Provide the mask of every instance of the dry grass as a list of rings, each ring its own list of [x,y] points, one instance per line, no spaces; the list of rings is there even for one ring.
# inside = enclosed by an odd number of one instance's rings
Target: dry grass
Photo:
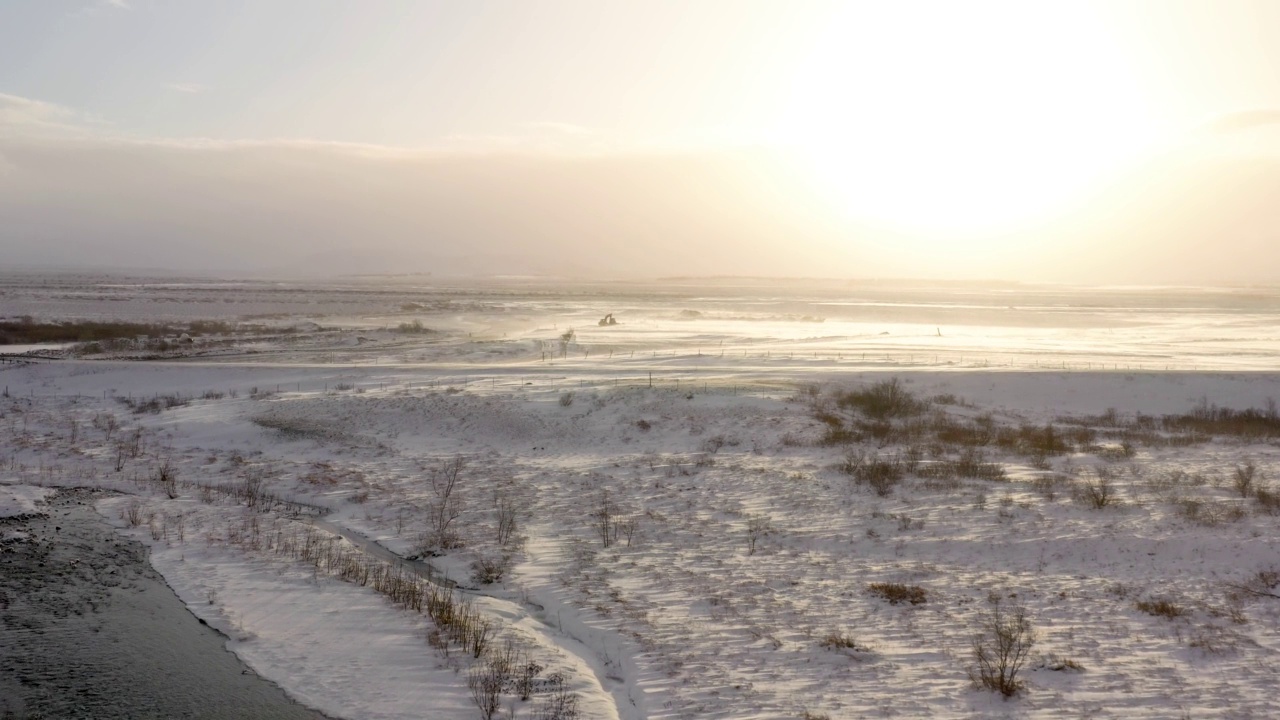
[[[1189,611],[1173,602],[1167,600],[1159,599],[1157,600],[1140,600],[1135,603],[1136,609],[1153,616],[1166,618],[1171,620],[1189,615]]]
[[[896,583],[872,583],[867,586],[870,593],[887,601],[892,604],[908,603],[912,605],[924,604],[927,600],[927,593],[925,589],[919,586]]]

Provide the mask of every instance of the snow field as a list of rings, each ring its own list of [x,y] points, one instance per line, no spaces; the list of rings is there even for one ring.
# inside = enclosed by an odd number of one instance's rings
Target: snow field
[[[1273,695],[1279,606],[1269,597],[1231,592],[1277,567],[1277,519],[1231,487],[1234,467],[1253,461],[1265,486],[1280,466],[1275,442],[1223,438],[1181,446],[1139,445],[1129,458],[1078,448],[1040,467],[1024,456],[989,449],[1009,478],[942,482],[910,473],[884,498],[838,470],[846,451],[892,454],[897,447],[823,445],[811,401],[800,390],[727,393],[580,385],[567,405],[561,389],[413,388],[398,384],[384,391],[287,393],[270,398],[200,400],[153,415],[133,415],[113,400],[13,397],[0,404],[10,477],[28,484],[98,484],[130,493],[101,502],[103,513],[117,519],[135,495],[161,516],[189,513],[186,544],[151,540],[146,527],[126,530],[152,543],[155,564],[200,617],[229,633],[233,650],[300,700],[342,717],[478,717],[462,672],[425,642],[429,620],[393,607],[368,589],[313,575],[297,564],[201,538],[243,520],[245,510],[222,498],[206,505],[189,486],[171,501],[145,480],[156,462],[169,458],[183,480],[234,485],[251,473],[280,496],[326,506],[328,522],[405,556],[419,550],[432,497],[426,479],[440,461],[462,454],[467,464],[459,486],[463,546],[429,561],[477,594],[476,604],[572,679],[588,718],[779,718],[824,713],[832,717],[1061,717],[1271,716],[1280,711]],[[1003,425],[1059,423],[1064,415],[1186,412],[1201,398],[1236,408],[1259,407],[1278,390],[1274,375],[1058,373],[919,373],[902,377],[920,398],[949,392],[968,404],[943,408],[960,419],[989,414]],[[1038,636],[1023,695],[1009,701],[971,687],[971,640],[994,597],[1027,607]],[[145,367],[104,369],[118,387],[214,386],[264,369]],[[147,450],[114,473],[111,444],[90,423],[106,411],[120,416],[121,433],[143,426]],[[1096,510],[1072,498],[1071,488],[1096,478],[1095,466],[1113,476],[1121,504]],[[494,493],[517,500],[522,543],[504,548],[495,541]],[[606,495],[635,532],[605,549],[593,524]],[[478,585],[469,578],[473,559],[510,553],[513,564],[500,584]],[[891,605],[867,589],[880,581],[921,586],[925,603]],[[73,366],[8,371],[25,382],[80,383]],[[812,374],[822,393],[882,380],[886,375],[827,377]],[[1185,612],[1173,619],[1147,614],[1136,604],[1165,599]],[[309,379],[305,369],[270,369],[269,377]],[[1052,497],[1039,478],[1064,478]],[[856,640],[852,649],[828,642],[829,636]],[[1065,657],[1085,668],[1054,670]],[[68,419],[82,423],[73,443]]]

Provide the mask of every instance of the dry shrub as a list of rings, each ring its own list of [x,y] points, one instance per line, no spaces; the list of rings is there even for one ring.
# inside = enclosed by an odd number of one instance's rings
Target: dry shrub
[[[1208,482],[1208,478],[1198,473],[1188,473],[1182,470],[1173,470],[1168,472],[1148,476],[1145,482],[1148,491],[1157,495],[1172,495],[1182,489],[1202,486]]]
[[[970,669],[970,678],[976,687],[1000,693],[1006,698],[1012,697],[1022,690],[1025,685],[1018,677],[1036,640],[1036,635],[1028,616],[1027,608],[1020,606],[1006,607],[997,601],[982,621],[980,630],[972,639],[972,655],[975,663]]]
[[[1098,457],[1111,462],[1116,462],[1131,459],[1136,455],[1136,448],[1131,440],[1126,439],[1115,445],[1110,445],[1102,447],[1097,450]]]
[[[164,460],[154,471],[152,477],[153,481],[157,483],[169,499],[175,499],[178,497],[177,480],[177,473],[168,460]]]
[[[1183,499],[1178,502],[1178,512],[1185,519],[1191,522],[1204,527],[1217,527],[1230,523],[1237,522],[1245,517],[1245,510],[1238,505],[1207,502],[1191,499]]]
[[[1155,600],[1140,600],[1135,603],[1135,607],[1139,610],[1153,616],[1166,618],[1171,620],[1188,615],[1189,613],[1186,609],[1171,601],[1160,599]]]
[[[1162,418],[1162,426],[1168,430],[1193,432],[1206,435],[1227,435],[1256,440],[1269,438],[1280,437],[1280,415],[1273,401],[1269,401],[1266,409],[1258,409],[1234,410],[1229,408],[1220,408],[1203,400],[1192,412],[1184,415],[1172,415]]]
[[[482,555],[473,562],[471,566],[473,582],[484,585],[500,582],[509,568],[511,563],[510,557],[506,555],[495,557]]]
[[[1194,630],[1186,643],[1189,647],[1199,650],[1208,655],[1219,656],[1226,655],[1236,652],[1242,644],[1257,645],[1252,640],[1229,628],[1211,624],[1207,624]]]
[[[924,413],[929,407],[928,401],[918,399],[905,389],[896,377],[889,380],[876,383],[865,389],[838,392],[835,396],[835,402],[839,407],[856,410],[872,420],[884,421],[900,417],[907,417]]]
[[[920,476],[931,479],[966,478],[996,481],[1004,480],[1006,476],[1003,466],[995,462],[988,462],[983,451],[976,448],[967,448],[955,460],[941,460],[921,467]]]
[[[127,504],[122,514],[123,519],[127,521],[130,527],[137,527],[142,523],[143,519],[142,505],[140,501],[136,499],[131,499]]]
[[[1120,500],[1112,471],[1102,467],[1095,467],[1096,479],[1090,481],[1088,480],[1078,483],[1075,488],[1074,498],[1078,501],[1093,509],[1102,509],[1119,504]]]
[[[1275,515],[1280,514],[1280,494],[1264,488],[1258,488],[1255,492],[1254,496],[1260,511],[1270,515]]]
[[[1037,668],[1057,672],[1084,672],[1084,666],[1076,660],[1055,654],[1056,653],[1049,653],[1042,658],[1036,665]]]
[[[1240,497],[1245,498],[1249,497],[1254,491],[1254,485],[1257,474],[1257,469],[1255,465],[1251,460],[1243,464],[1235,466],[1233,474],[1233,485]]]
[[[486,720],[490,720],[499,712],[501,705],[501,693],[507,679],[495,664],[486,662],[473,665],[468,672],[467,684],[473,699],[480,711],[482,717]]]
[[[1055,500],[1060,492],[1065,488],[1070,487],[1070,479],[1065,476],[1058,474],[1049,474],[1035,478],[1031,483],[1032,489],[1047,501],[1051,502]]]
[[[577,695],[568,689],[566,678],[561,673],[552,673],[546,680],[544,684],[546,691],[541,700],[532,713],[532,720],[576,720],[579,716],[579,699]]]
[[[908,603],[912,605],[924,604],[927,599],[927,593],[925,589],[919,586],[896,583],[872,583],[867,586],[870,593],[887,601],[891,604]]]
[[[819,644],[822,648],[829,650],[848,650],[857,653],[865,653],[871,651],[869,647],[859,643],[852,634],[845,632],[839,631],[828,633]]]
[[[880,497],[888,496],[904,475],[902,460],[896,456],[885,458],[860,452],[848,454],[840,467],[843,472],[851,476],[856,484],[870,486]]]

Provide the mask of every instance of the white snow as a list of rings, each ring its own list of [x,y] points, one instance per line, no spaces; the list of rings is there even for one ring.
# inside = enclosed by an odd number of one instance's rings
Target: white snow
[[[99,509],[123,531],[151,545],[154,564],[197,615],[228,634],[232,651],[299,700],[340,718],[477,718],[467,686],[468,660],[455,648],[447,659],[426,641],[433,622],[374,593],[243,541],[251,522],[266,536],[302,527],[284,511],[258,512],[187,482],[235,487],[254,477],[271,493],[328,509],[317,530],[383,561],[418,552],[434,498],[429,477],[442,460],[462,455],[460,546],[429,559],[549,673],[563,673],[588,718],[795,718],[807,711],[832,717],[1266,717],[1280,714],[1274,692],[1280,606],[1258,579],[1280,570],[1280,518],[1232,487],[1234,470],[1252,462],[1264,491],[1280,476],[1280,448],[1274,438],[1124,439],[1095,417],[1114,409],[1119,420],[1187,412],[1201,405],[1261,409],[1280,394],[1280,373],[1255,371],[1277,355],[1256,314],[1224,330],[1213,326],[1220,311],[1109,310],[1108,328],[967,327],[877,335],[882,325],[807,321],[808,307],[752,313],[721,297],[708,304],[627,299],[649,313],[639,322],[618,311],[619,327],[598,329],[580,321],[603,313],[579,307],[569,320],[536,297],[478,311],[440,311],[446,337],[404,339],[367,330],[372,348],[274,349],[259,356],[178,362],[63,361],[2,370],[0,446],[10,481],[38,485],[96,485],[125,493],[100,501]],[[985,458],[1004,467],[1008,479],[939,481],[918,470],[883,497],[839,470],[847,452],[903,454],[903,443],[825,444],[817,411],[841,389],[864,388],[893,376],[917,397],[953,396],[933,405],[954,421],[1009,429],[1093,426],[1095,440],[1042,460],[988,443]],[[993,597],[1026,606],[1038,634],[1023,694],[1007,701],[971,686],[971,641]],[[634,532],[603,548],[593,522],[606,494]],[[516,501],[523,542],[501,547],[496,540],[495,495]],[[1071,495],[1098,474],[1111,476],[1122,503],[1094,510]],[[867,590],[882,581],[921,586],[929,598],[921,605],[891,605]],[[469,565],[507,552],[513,564],[499,584],[475,585]],[[137,415],[123,402],[178,393],[190,403]],[[543,361],[570,322],[581,329],[568,357]],[[151,477],[167,461],[182,480],[172,500]],[[1136,604],[1166,599],[1186,611],[1173,619],[1149,615]],[[921,440],[922,468],[955,453]],[[122,459],[118,443],[141,429],[141,451]],[[17,486],[3,485],[0,507],[17,506]],[[855,639],[862,651],[824,643],[832,635]],[[703,319],[679,320],[683,306],[706,309]],[[109,440],[100,419],[109,413],[120,423]],[[1083,665],[1083,672],[1060,670],[1062,657]],[[533,713],[508,693],[519,718]]]
[[[52,491],[48,488],[25,485],[18,485],[8,484],[8,480],[0,480],[0,518],[28,515],[44,514],[43,501]]]

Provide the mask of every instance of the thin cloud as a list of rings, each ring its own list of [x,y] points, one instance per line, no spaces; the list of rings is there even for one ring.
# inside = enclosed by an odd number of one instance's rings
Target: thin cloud
[[[68,17],[80,17],[84,18],[96,16],[105,12],[122,11],[131,11],[134,9],[131,0],[97,0],[97,1],[66,13]]]
[[[71,130],[75,128],[76,113],[70,108],[57,104],[10,94],[0,93],[0,130],[21,131]]]
[[[550,131],[567,135],[596,135],[600,131],[583,126],[570,123],[547,121],[529,123],[527,127],[538,130]]]
[[[570,132],[567,125],[550,133],[490,134],[458,134],[443,136],[425,145],[403,146],[306,138],[278,138],[234,139],[199,137],[149,137],[112,132],[108,121],[63,105],[0,92],[0,138],[38,140],[54,140],[110,146],[152,147],[194,151],[240,151],[252,149],[309,150],[353,156],[407,159],[446,156],[506,155],[511,156],[556,156],[571,157],[635,153],[641,148],[602,143],[602,136],[592,132]],[[169,91],[190,94],[207,92],[208,85],[174,82],[163,85]]]
[[[182,93],[191,94],[197,94],[202,93],[208,90],[208,86],[197,83],[185,83],[178,82],[174,83],[168,83],[164,86],[171,90]]]
[[[1280,125],[1280,110],[1262,109],[1256,109],[1226,114],[1209,123],[1207,127],[1211,132],[1220,133],[1232,133],[1270,125]]]

